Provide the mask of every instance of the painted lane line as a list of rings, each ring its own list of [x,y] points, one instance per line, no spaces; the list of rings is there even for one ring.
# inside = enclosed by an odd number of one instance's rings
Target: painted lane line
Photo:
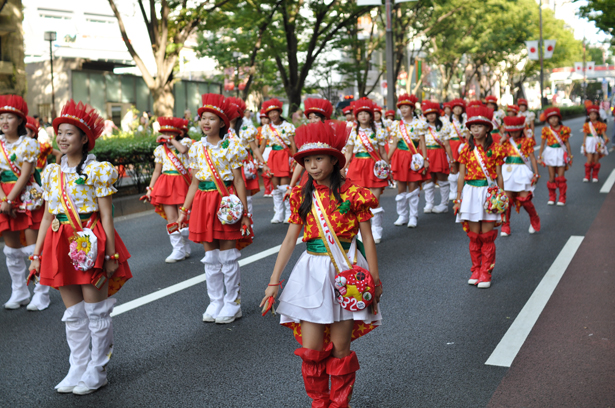
[[[485,364],[495,366],[510,367],[512,363],[547,303],[583,240],[584,236],[571,236],[545,275],[523,308],[489,358]]]
[[[111,316],[114,317],[147,304],[163,298],[206,281],[205,273],[176,284],[120,305],[116,306]],[[274,254],[277,254],[281,248],[281,244],[261,252],[239,260],[239,265],[244,266],[255,262]],[[303,239],[299,238],[297,244],[301,243]]]
[[[606,181],[604,183],[600,190],[600,193],[609,193],[615,183],[615,169],[613,169],[610,174]]]

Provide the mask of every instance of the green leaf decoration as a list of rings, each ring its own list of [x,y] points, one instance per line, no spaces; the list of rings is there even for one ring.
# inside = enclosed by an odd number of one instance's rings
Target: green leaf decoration
[[[493,154],[491,149],[487,151],[487,157],[492,157],[492,153]]]
[[[280,133],[285,134],[286,133],[285,129],[282,129],[282,132]]]
[[[224,141],[223,142],[221,146],[225,149],[228,148],[229,144],[229,142],[230,141],[226,140]]]
[[[85,179],[82,175],[81,177],[77,178],[75,182],[75,184],[82,185],[86,184],[85,183]]]
[[[247,128],[247,126],[244,126],[243,125],[242,130],[246,130]]]
[[[375,133],[372,133],[372,135],[371,133],[369,137],[372,139],[375,139],[376,137]]]
[[[10,160],[13,161],[17,160],[16,159],[16,154],[14,153],[10,156]]]
[[[347,200],[340,204],[337,209],[341,214],[345,214],[350,210],[351,206],[351,204],[349,200]]]

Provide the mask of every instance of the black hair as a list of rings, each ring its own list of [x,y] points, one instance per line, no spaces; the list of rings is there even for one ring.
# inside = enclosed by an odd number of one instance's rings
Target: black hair
[[[453,112],[451,111],[449,118],[450,123],[453,123],[453,117],[455,116]],[[463,124],[464,124],[464,122],[463,111],[462,114],[458,116],[460,116],[460,123]]]
[[[309,112],[312,113],[319,117],[319,118],[323,123],[326,119],[325,115],[319,112]]]
[[[23,135],[27,135],[26,120],[24,119],[22,123],[18,126],[17,131],[17,135],[19,136]],[[35,133],[34,137],[35,139],[37,135]]]
[[[554,116],[557,117],[558,121],[558,126],[564,125],[563,124],[562,119],[558,116]],[[547,118],[546,123],[548,123],[549,118]]]
[[[305,224],[307,216],[311,211],[312,207],[312,196],[314,189],[312,176],[308,174],[308,179],[302,189],[302,202],[299,210],[299,214]],[[345,181],[345,177],[341,173],[339,163],[339,161],[333,165],[333,170],[330,175],[330,190],[333,194],[336,201],[341,205],[342,201],[340,191],[341,187]]]
[[[79,176],[83,176],[86,181],[88,176],[85,174],[83,174],[83,166],[87,158],[89,150],[88,151],[89,140],[87,140],[82,147],[82,157],[79,163],[76,168],[77,173]],[[86,136],[85,135],[85,134],[81,129],[77,127],[79,131],[80,137]]]
[[[241,128],[243,123],[243,117],[241,116],[237,118],[234,128],[236,134],[239,138]]]
[[[435,126],[437,131],[438,131],[443,127],[443,123],[440,118],[440,116],[436,113],[438,112],[429,112],[428,115],[432,113],[436,114]],[[428,125],[432,123],[428,121]]]
[[[591,121],[590,116],[591,113],[596,113],[597,115],[597,121],[600,122],[606,123],[606,121],[603,121],[598,112],[588,112],[587,115],[585,122],[586,123],[590,122]],[[561,120],[560,123],[561,125]]]

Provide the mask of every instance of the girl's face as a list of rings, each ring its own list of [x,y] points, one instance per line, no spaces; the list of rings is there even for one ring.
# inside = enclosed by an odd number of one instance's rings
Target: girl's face
[[[445,107],[444,110],[444,112],[446,116],[450,116],[451,112],[452,112],[450,107]]]
[[[31,138],[35,138],[36,136],[33,131],[29,128],[26,128],[27,136]]]
[[[555,127],[559,125],[559,117],[555,116],[552,116],[548,118],[548,123],[551,125],[549,126]]]
[[[365,127],[369,126],[372,116],[369,112],[365,111],[361,111],[357,116],[357,119],[360,124]]]
[[[488,104],[487,102],[487,107],[493,109],[495,113],[496,110],[497,112],[497,105],[491,102],[489,102]]]
[[[433,113],[428,113],[426,116],[427,121],[430,123],[435,123],[437,118],[437,113],[435,112],[431,112]]]
[[[62,123],[58,129],[58,133],[56,137],[56,142],[59,148],[60,152],[69,156],[81,154],[84,145],[88,140],[87,136],[78,128],[72,124]]]
[[[225,123],[216,115],[210,112],[204,112],[201,117],[200,124],[201,129],[204,135],[213,137],[215,136],[219,136],[221,129],[225,127]]]
[[[512,117],[517,115],[516,112],[512,111],[507,111],[507,116]]]
[[[391,115],[390,115],[385,118],[391,121],[394,121],[395,119],[395,117]]]
[[[2,113],[0,116],[0,128],[3,134],[16,135],[18,131],[18,127],[22,124],[23,120],[22,118],[12,113]]]
[[[346,113],[345,115],[346,121],[353,121],[354,119],[353,114],[351,113]]]
[[[521,105],[519,106],[520,112],[525,112],[527,110],[527,106],[525,105]]]
[[[270,119],[268,117],[265,117],[261,118],[261,123],[264,125],[268,125],[270,123]]]
[[[485,125],[481,124],[472,124],[470,127],[470,131],[475,139],[481,139],[486,137],[487,133],[487,128]]]
[[[519,138],[520,137],[522,132],[521,130],[519,130],[515,131],[509,132],[511,136],[515,139]]]
[[[409,105],[402,105],[399,107],[402,117],[405,119],[407,119],[411,117],[412,113],[412,107]]]
[[[304,166],[306,170],[309,174],[315,181],[320,182],[328,179],[334,169],[334,166],[337,162],[337,158],[328,155],[322,154],[314,155],[308,156],[304,158]]]
[[[322,120],[321,119],[318,115],[314,114],[316,113],[311,112],[308,116],[308,119],[310,123],[316,123]]]
[[[280,119],[280,111],[276,109],[269,111],[267,114],[269,118],[275,125],[276,122],[277,124]]]
[[[453,113],[457,116],[461,116],[463,112],[463,108],[460,106],[457,106],[453,107]]]
[[[376,111],[374,113],[374,117],[375,121],[379,122],[381,119],[382,118],[382,114],[380,112]]]
[[[591,112],[589,115],[590,120],[593,121],[597,121],[599,116],[598,113],[594,112]]]

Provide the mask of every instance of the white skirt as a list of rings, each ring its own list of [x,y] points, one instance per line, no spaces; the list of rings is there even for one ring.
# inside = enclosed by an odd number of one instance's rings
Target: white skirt
[[[604,139],[598,137],[592,136],[588,136],[585,140],[585,145],[584,152],[587,154],[592,154],[599,153],[603,155],[607,155],[608,153],[605,147]],[[600,149],[599,147],[600,144]]]
[[[372,324],[377,326],[381,324],[381,309],[379,304],[378,314],[374,315],[371,306],[357,312],[352,312],[342,308],[336,299],[334,288],[335,269],[328,255],[313,255],[305,251],[301,256],[294,268],[279,298],[279,305],[276,312],[281,315],[281,324],[305,321],[320,324],[330,324],[336,322],[348,320],[362,321],[368,324]],[[368,263],[360,252],[357,255],[357,265],[368,270]],[[349,254],[353,259],[355,254]]]
[[[476,187],[465,183],[462,193],[462,200],[459,211],[456,218],[456,222],[460,223],[464,221],[476,222],[483,221],[496,221],[500,219],[501,215],[487,213],[484,208],[484,204],[488,196],[488,187]]]
[[[557,148],[546,146],[543,155],[543,161],[546,166],[555,167],[565,167],[566,164],[564,158],[565,148],[561,147]]]
[[[504,164],[502,167],[502,172],[504,184],[504,190],[512,192],[534,191],[534,187],[531,182],[533,177],[532,171],[524,164]]]

